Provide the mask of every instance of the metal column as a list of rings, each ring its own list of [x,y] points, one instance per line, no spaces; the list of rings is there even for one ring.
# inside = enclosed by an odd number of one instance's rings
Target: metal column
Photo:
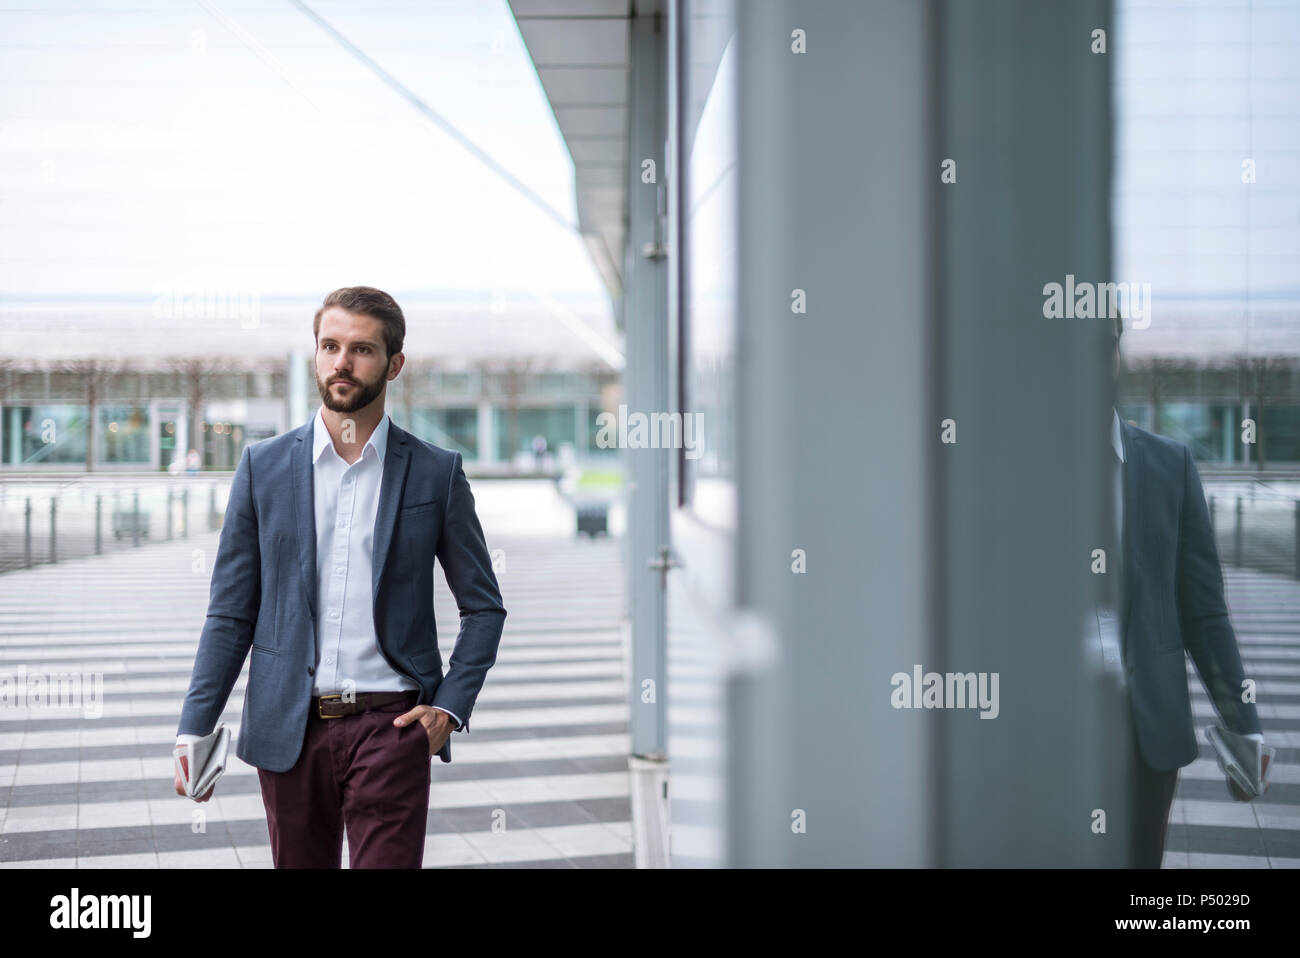
[[[663,413],[672,409],[668,395],[667,314],[667,272],[662,252],[663,220],[666,209],[664,176],[666,127],[665,94],[666,18],[656,15],[630,19],[628,198],[629,229],[624,277],[624,302],[627,354],[624,382],[627,413]],[[668,494],[671,449],[629,448],[623,451],[628,485],[626,551],[627,589],[631,639],[630,705],[632,754],[645,757],[663,757],[666,751],[666,681],[664,576],[648,564],[661,561],[662,550],[669,545]],[[654,183],[643,182],[643,162],[654,161]]]

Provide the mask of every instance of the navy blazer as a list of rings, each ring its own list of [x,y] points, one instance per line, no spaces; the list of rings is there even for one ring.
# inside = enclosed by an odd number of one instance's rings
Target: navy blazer
[[[217,723],[251,648],[251,659],[236,754],[251,766],[282,773],[295,765],[304,741],[316,660],[317,569],[312,450],[312,420],[298,429],[245,447],[233,479],[211,580],[209,607],[177,733],[209,734]],[[373,616],[380,649],[390,666],[412,678],[420,687],[418,703],[444,707],[460,717],[467,731],[475,700],[495,659],[506,614],[460,454],[418,439],[390,422],[373,543]],[[433,612],[433,563],[436,556],[459,607],[460,629],[445,677]],[[450,738],[438,755],[450,763]]]
[[[1200,477],[1186,445],[1121,422],[1121,437],[1124,449],[1123,494],[1124,615],[1122,624],[1128,687],[1139,744],[1146,763],[1159,772],[1182,767],[1195,760],[1198,754],[1184,655],[1190,655],[1225,726],[1240,734],[1262,731],[1254,704],[1242,701],[1243,666],[1225,602],[1222,573]]]

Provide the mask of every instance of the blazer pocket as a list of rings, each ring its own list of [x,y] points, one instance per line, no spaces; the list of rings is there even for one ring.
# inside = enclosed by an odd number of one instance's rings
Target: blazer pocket
[[[399,516],[404,517],[417,515],[433,510],[441,501],[441,499],[434,499],[426,502],[414,504],[403,508],[399,511]]]

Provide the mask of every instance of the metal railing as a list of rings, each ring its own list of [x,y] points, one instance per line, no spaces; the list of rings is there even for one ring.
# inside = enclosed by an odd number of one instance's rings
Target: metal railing
[[[58,478],[0,478],[0,573],[123,549],[190,536],[194,532],[220,529],[230,482],[229,475],[187,476],[130,476]]]
[[[1300,579],[1300,483],[1263,480],[1243,477],[1239,479],[1207,480],[1204,484],[1220,560],[1223,565],[1256,570]]]

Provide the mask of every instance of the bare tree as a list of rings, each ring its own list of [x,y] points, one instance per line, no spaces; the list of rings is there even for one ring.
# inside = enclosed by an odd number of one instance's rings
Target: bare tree
[[[79,379],[83,388],[87,406],[85,470],[93,473],[96,427],[99,403],[112,396],[114,380],[135,369],[133,363],[126,359],[96,357],[92,358],[73,358],[54,361],[51,366],[52,371],[70,375]]]
[[[536,357],[508,359],[502,368],[505,393],[504,397],[507,413],[506,443],[511,462],[519,447],[520,435],[519,416],[520,412],[521,398],[527,390],[528,378],[539,361]]]
[[[426,407],[434,404],[436,391],[433,384],[434,377],[438,367],[436,361],[425,359],[408,359],[397,382],[400,386],[398,398],[408,429],[414,426],[414,415],[416,408]]]
[[[232,357],[215,356],[202,358],[174,357],[164,360],[165,367],[182,378],[187,398],[187,428],[191,446],[198,452],[201,467],[206,464],[206,455],[201,436],[202,410],[208,399],[236,396],[239,390],[229,388],[230,377],[246,374],[249,370],[245,364]]]

